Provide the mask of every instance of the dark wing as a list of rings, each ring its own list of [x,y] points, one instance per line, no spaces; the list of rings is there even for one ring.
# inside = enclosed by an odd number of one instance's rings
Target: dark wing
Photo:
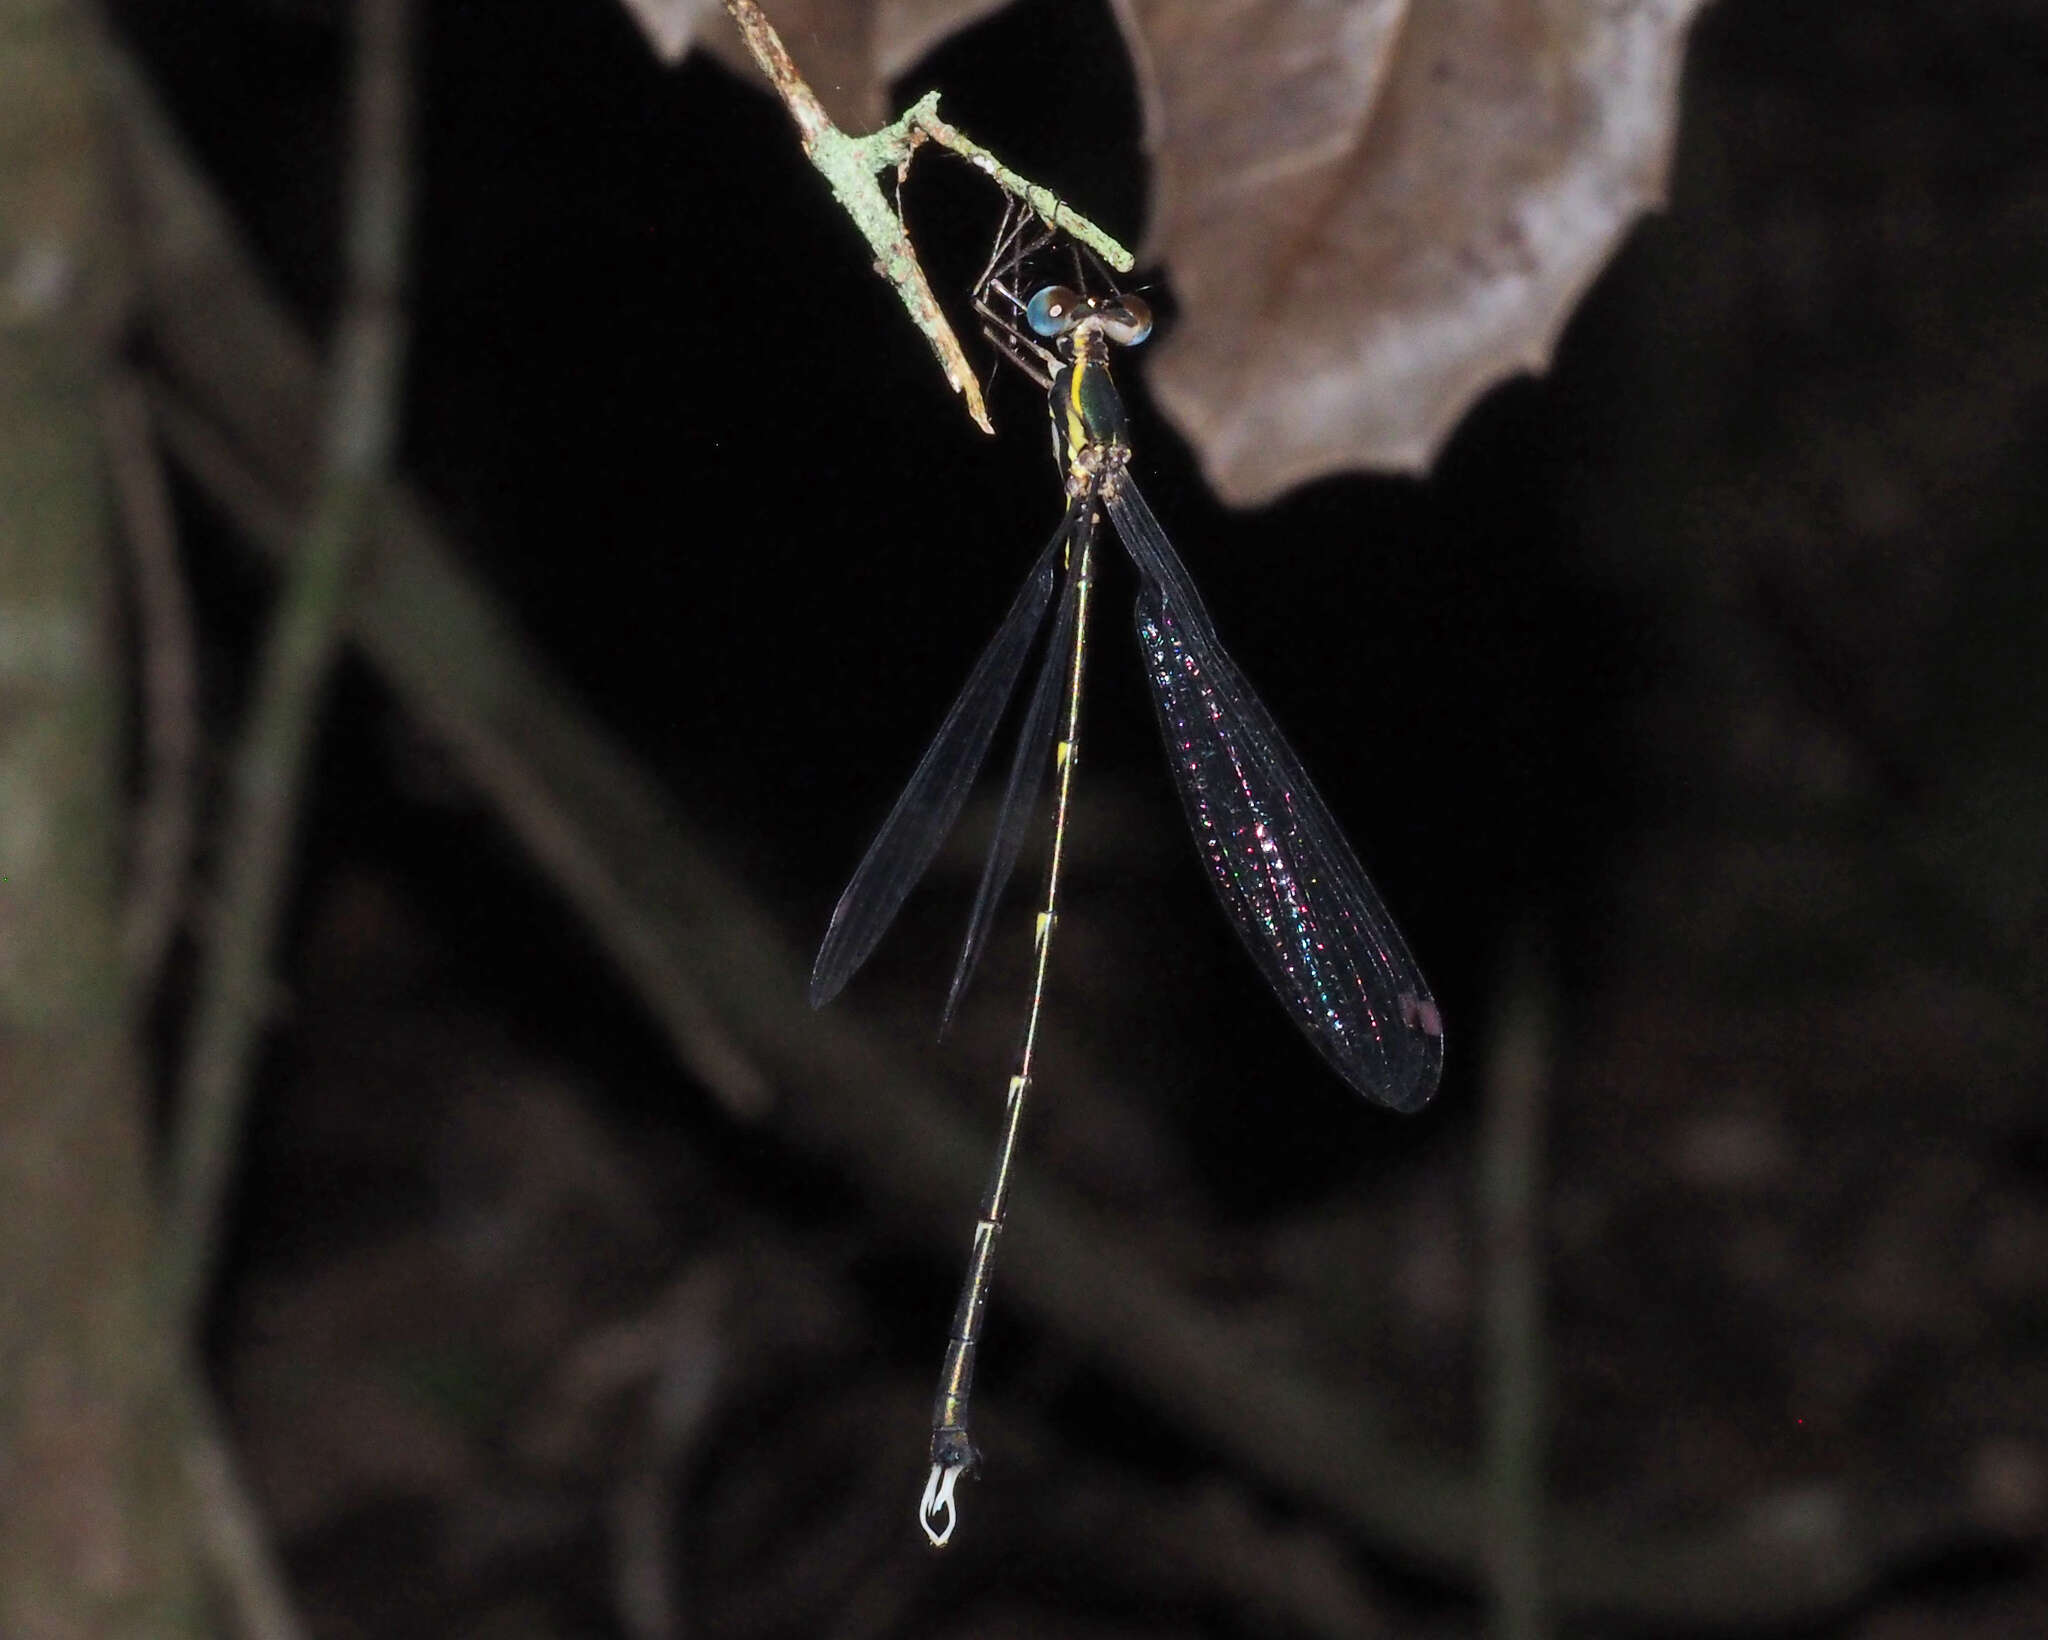
[[[1224,649],[1183,565],[1128,473],[1116,472],[1101,484],[1104,503],[1141,577],[1134,619],[1174,776],[1194,837],[1220,899],[1269,985],[1327,1061],[1355,1090],[1397,1110],[1412,1111],[1426,1103],[1437,1087],[1443,1054],[1441,1015],[1404,941],[1335,821],[1271,717]]]
[[[1072,504],[1026,580],[838,902],[816,960],[808,989],[811,1006],[819,1008],[836,996],[877,945],[958,819],[1053,595],[1057,558],[1077,514]]]
[[[1018,741],[989,850],[942,1017],[941,1034],[950,1024],[985,944],[988,930],[1040,800],[1058,726],[1059,708],[1071,664],[1081,580],[1080,565],[1090,551],[1096,516],[1092,508],[1070,513],[1069,566],[1065,594]]]

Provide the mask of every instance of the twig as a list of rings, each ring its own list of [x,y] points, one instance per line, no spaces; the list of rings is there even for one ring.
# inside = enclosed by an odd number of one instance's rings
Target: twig
[[[197,1508],[197,1537],[215,1582],[225,1596],[244,1640],[307,1640],[308,1633],[291,1602],[286,1583],[258,1512],[252,1505],[237,1469],[229,1442],[219,1426],[202,1381],[201,1369],[195,1363],[188,1368],[182,1385],[183,1453],[186,1482]]]
[[[190,1320],[203,1293],[263,1018],[267,970],[323,687],[340,643],[351,566],[358,546],[374,526],[375,501],[392,449],[403,341],[400,295],[410,188],[406,147],[408,0],[366,0],[359,10],[354,141],[347,239],[347,280],[331,375],[320,488],[265,637],[249,724],[235,766],[216,914],[207,930],[196,1017],[181,1078],[161,1263],[163,1294],[171,1314]]]
[[[545,873],[593,924],[614,930],[609,950],[630,986],[648,1005],[683,1070],[697,1079],[738,1120],[757,1123],[773,1105],[774,1089],[757,1061],[738,1043],[698,988],[681,980],[663,946],[661,929],[646,920],[631,887],[620,882],[604,843],[568,820],[550,792],[525,762],[506,758],[498,741],[475,734],[472,720],[428,721],[472,767],[492,770],[488,785],[502,804],[522,817],[518,827],[527,847],[543,860]],[[272,490],[225,434],[160,385],[151,395],[151,407],[167,445],[180,463],[252,541],[280,562],[287,558],[292,537],[290,504]],[[421,645],[440,639],[444,665],[501,641],[499,634],[475,634],[468,623],[479,613],[459,585],[440,582],[437,566],[421,560],[400,601],[415,612]],[[384,527],[410,539],[422,528],[402,495],[387,510]],[[292,430],[278,424],[272,434],[289,444]]]
[[[635,1445],[637,1461],[613,1494],[610,1517],[613,1584],[620,1625],[633,1640],[681,1640],[687,1631],[684,1591],[677,1576],[678,1498],[686,1485],[686,1462],[714,1407],[724,1364],[723,1315],[731,1286],[730,1271],[707,1260],[682,1281],[662,1307],[656,1371],[649,1389],[645,1437]]]
[[[133,841],[132,872],[122,946],[131,988],[139,998],[152,993],[180,916],[191,860],[197,796],[197,685],[191,610],[179,567],[172,505],[140,385],[126,372],[112,381],[101,404],[109,471],[132,569],[139,642],[145,770]]]
[[[970,140],[954,126],[938,117],[938,92],[928,92],[894,124],[858,141],[876,146],[876,165],[905,162],[921,136],[961,156],[1036,213],[1047,225],[1092,248],[1115,272],[1128,273],[1134,265],[1133,253],[1045,187],[1031,182],[998,161],[991,152]]]
[[[1544,1591],[1543,1514],[1547,1371],[1543,1344],[1541,1218],[1544,1171],[1544,1103],[1551,1067],[1551,993],[1533,935],[1518,937],[1504,976],[1499,1017],[1485,1068],[1485,1101],[1479,1138],[1482,1273],[1481,1378],[1487,1523],[1482,1560],[1488,1589],[1490,1640],[1541,1640],[1550,1632]]]
[[[875,253],[875,270],[895,286],[911,318],[929,341],[952,388],[963,396],[970,416],[984,432],[993,432],[975,374],[926,279],[902,218],[877,181],[878,173],[894,168],[900,180],[917,148],[928,139],[959,154],[1051,224],[1088,245],[1118,271],[1129,271],[1134,260],[1127,250],[1048,190],[1023,178],[937,116],[938,93],[930,92],[889,126],[857,138],[838,128],[803,78],[755,0],[726,0],[727,7],[754,57],[791,114],[805,152]]]

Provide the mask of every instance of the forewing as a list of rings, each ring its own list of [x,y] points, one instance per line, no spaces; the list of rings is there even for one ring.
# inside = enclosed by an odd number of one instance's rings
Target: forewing
[[[946,1031],[975,969],[995,913],[1039,803],[1059,723],[1059,709],[1071,664],[1080,588],[1080,572],[1070,567],[1059,612],[1016,748],[991,843],[943,1013],[940,1032]],[[1079,565],[1088,553],[1095,515],[1091,510],[1075,515],[1068,551],[1070,566]]]
[[[1433,1095],[1440,1073],[1444,1041],[1439,1011],[1395,924],[1295,754],[1224,648],[1177,554],[1128,475],[1119,471],[1102,484],[1103,500],[1141,577],[1134,619],[1173,773],[1196,843],[1222,904],[1271,988],[1332,1067],[1353,1089],[1397,1110],[1416,1110]]]
[[[1058,556],[1077,513],[1072,505],[1026,580],[838,902],[813,968],[808,995],[813,1008],[829,1002],[868,958],[931,863],[960,814],[1053,596]]]

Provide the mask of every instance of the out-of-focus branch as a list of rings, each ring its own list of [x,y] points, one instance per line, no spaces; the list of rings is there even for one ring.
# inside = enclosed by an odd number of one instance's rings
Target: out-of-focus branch
[[[344,299],[331,366],[320,482],[310,515],[290,561],[263,647],[249,722],[237,754],[214,912],[205,931],[197,1011],[179,1085],[161,1266],[169,1313],[189,1319],[202,1298],[264,1018],[269,962],[324,685],[340,643],[353,562],[370,530],[394,439],[404,335],[401,302],[410,190],[407,126],[409,8],[405,0],[364,0],[360,6]]]
[[[293,1605],[270,1539],[243,1483],[231,1446],[196,1369],[187,1374],[183,1394],[183,1456],[186,1484],[197,1512],[196,1534],[217,1587],[223,1593],[242,1640],[309,1640]]]
[[[1484,1071],[1484,1106],[1479,1137],[1479,1209],[1482,1257],[1480,1370],[1487,1520],[1483,1557],[1492,1640],[1541,1640],[1548,1634],[1543,1557],[1547,1366],[1543,1341],[1542,1216],[1545,1136],[1544,1107],[1552,1064],[1552,991],[1533,937],[1523,936],[1512,951],[1502,981],[1495,1027]]]
[[[117,567],[109,532],[102,394],[122,317],[118,221],[97,72],[101,44],[96,7],[64,0],[0,0],[0,1635],[48,1640],[199,1636],[201,1595],[174,1455],[175,1350],[150,1300],[149,1102],[136,1048],[133,997],[121,942],[125,662],[115,647]]]
[[[919,145],[928,140],[955,151],[1052,225],[1091,247],[1119,272],[1134,265],[1129,251],[1050,192],[1006,167],[937,115],[938,93],[929,93],[891,125],[861,137],[849,136],[834,123],[801,74],[755,0],[725,0],[748,47],[795,122],[805,153],[875,252],[875,270],[894,285],[911,318],[931,344],[951,387],[963,396],[970,416],[985,433],[992,431],[978,381],[928,283],[901,216],[876,179],[879,173],[893,169],[901,179]]]
[[[689,1627],[674,1545],[682,1538],[679,1499],[686,1489],[688,1458],[702,1437],[725,1371],[724,1316],[732,1284],[731,1271],[708,1259],[676,1285],[651,1327],[634,1328],[651,1348],[647,1413],[634,1464],[614,1492],[609,1512],[614,1602],[621,1625],[632,1640],[682,1640]],[[596,1350],[608,1348],[610,1340],[592,1340]]]
[[[192,854],[198,781],[197,673],[190,606],[178,564],[174,513],[140,385],[124,373],[105,392],[102,414],[109,470],[131,566],[139,646],[145,768],[142,799],[133,830],[132,869],[123,946],[131,983],[138,998],[153,991],[180,917]]]
[[[411,189],[408,128],[410,8],[406,0],[366,0],[359,6],[344,294],[330,368],[318,485],[287,565],[262,653],[248,727],[238,751],[214,914],[205,927],[197,1013],[180,1082],[157,1267],[159,1302],[170,1325],[189,1329],[202,1301],[263,1023],[268,966],[324,687],[340,644],[353,566],[371,531],[395,440],[404,343],[402,300]],[[304,1632],[195,1363],[184,1374],[181,1423],[185,1478],[214,1577],[248,1640],[300,1640]],[[123,486],[139,562],[138,589],[150,662],[152,719],[190,715],[190,652],[179,647],[183,606],[168,544],[168,512],[138,471]],[[190,802],[173,777],[181,770],[169,727],[152,733],[151,821],[144,830],[131,947],[139,966],[163,950],[181,882]],[[146,418],[132,392],[115,398],[110,416],[117,451],[147,452]],[[117,68],[114,90],[139,95],[139,86]],[[187,699],[175,693],[180,658]]]

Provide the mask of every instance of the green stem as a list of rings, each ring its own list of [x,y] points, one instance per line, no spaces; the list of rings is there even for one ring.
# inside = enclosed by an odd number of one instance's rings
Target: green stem
[[[892,168],[901,180],[917,148],[927,139],[960,155],[1053,226],[1091,247],[1118,271],[1129,271],[1134,260],[1126,249],[1053,193],[1010,170],[937,115],[938,93],[929,92],[891,125],[863,136],[851,136],[837,127],[802,77],[755,0],[726,0],[727,6],[757,62],[792,115],[807,157],[826,179],[834,195],[874,251],[876,271],[895,287],[908,313],[933,348],[950,386],[963,397],[970,416],[985,433],[993,431],[976,377],[928,283],[902,218],[876,178]]]

